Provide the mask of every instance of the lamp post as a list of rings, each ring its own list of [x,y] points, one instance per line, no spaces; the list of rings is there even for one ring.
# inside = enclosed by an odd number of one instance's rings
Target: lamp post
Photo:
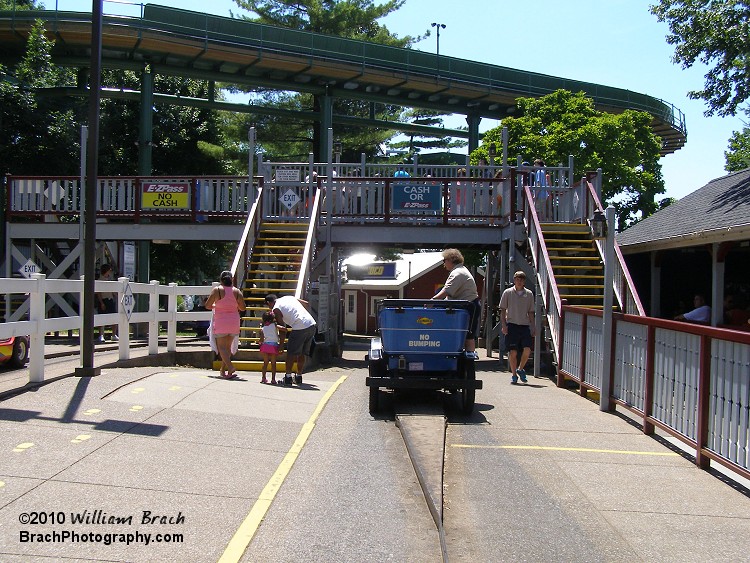
[[[489,144],[488,150],[489,162],[490,166],[494,166],[495,164],[495,157],[497,156],[497,152],[496,143],[493,142]]]
[[[446,28],[446,24],[436,22],[432,22],[430,27],[436,28],[437,36],[436,62],[438,75],[439,77],[439,56],[440,30]]]
[[[340,164],[340,159],[342,152],[342,144],[339,140],[333,144],[333,150],[336,164]]]

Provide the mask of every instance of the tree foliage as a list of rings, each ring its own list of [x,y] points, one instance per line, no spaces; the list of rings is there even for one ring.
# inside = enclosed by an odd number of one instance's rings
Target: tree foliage
[[[750,127],[745,126],[742,131],[735,131],[729,141],[728,150],[724,152],[726,161],[725,170],[728,172],[732,172],[750,168]],[[750,109],[747,113],[750,114]]]
[[[0,68],[3,79],[0,83],[0,172],[15,174],[76,174],[79,169],[79,121],[85,109],[80,102],[69,98],[41,97],[36,94],[37,89],[65,85],[73,78],[70,72],[56,68],[51,62],[50,54],[53,44],[45,35],[43,22],[36,22],[32,28],[25,56],[13,69]]]
[[[666,38],[668,43],[675,46],[673,61],[689,69],[697,60],[711,67],[705,76],[704,89],[689,92],[690,98],[703,100],[709,105],[705,115],[733,116],[750,95],[750,3],[733,0],[661,0],[658,4],[650,7],[651,11],[659,20],[668,23],[670,31]]]
[[[406,138],[402,141],[394,142],[390,143],[390,147],[394,149],[405,149],[410,156],[421,152],[425,150],[440,149],[447,150],[464,147],[468,144],[466,140],[452,138],[438,135],[416,134],[405,134]],[[405,111],[404,116],[410,123],[435,127],[441,126],[443,122],[442,117],[444,114],[438,111],[418,108]]]
[[[382,4],[376,4],[371,0],[235,0],[236,5],[254,14],[241,17],[259,23],[365,41],[397,47],[409,47],[417,41],[430,35],[398,37],[377,21],[401,7],[406,0],[390,0]],[[306,159],[311,151],[319,158],[320,123],[289,117],[252,115],[240,120],[245,128],[252,123],[256,127],[258,143],[269,159],[288,160]],[[396,132],[392,130],[348,125],[336,125],[334,135],[343,145],[342,160],[359,160],[361,152],[373,157],[381,145],[394,137]],[[369,118],[373,112],[376,119],[393,121],[401,119],[402,107],[393,105],[374,103],[374,109],[368,101],[334,98],[332,112],[337,115]],[[319,112],[321,108],[320,96],[252,89],[254,103],[284,109],[293,109]],[[241,87],[234,87],[234,91],[241,91]]]
[[[0,0],[0,10],[11,10],[15,7],[16,10],[27,10],[40,9],[37,5],[37,0]]]
[[[223,118],[217,111],[168,104],[156,103],[153,114],[152,151],[152,173],[157,175],[180,174],[227,174],[236,172],[231,159],[223,150]],[[100,169],[101,174],[139,174],[138,162],[140,119],[140,101],[134,101],[104,98],[101,103],[100,126]],[[154,92],[189,97],[206,98],[209,85],[206,81],[155,74],[154,79]],[[141,81],[139,74],[131,71],[104,71],[102,77],[102,87],[141,90]]]
[[[389,0],[381,5],[368,0],[234,0],[239,7],[254,13],[258,17],[243,17],[257,22],[288,28],[327,34],[354,39],[371,41],[380,44],[402,47],[407,47],[419,39],[409,36],[399,38],[377,21],[402,7],[406,0]]]
[[[665,192],[660,163],[660,139],[651,132],[651,116],[644,112],[628,110],[616,115],[601,112],[595,109],[593,101],[582,92],[576,93],[559,90],[541,98],[520,98],[516,101],[521,114],[517,117],[504,118],[500,126],[486,132],[481,146],[470,155],[474,164],[481,158],[488,159],[488,145],[493,142],[498,146],[502,146],[502,127],[508,127],[508,155],[518,155],[525,161],[531,162],[537,158],[542,158],[548,166],[567,166],[569,154],[574,157],[574,173],[576,178],[582,177],[585,172],[601,168],[604,174],[603,187],[603,198],[615,206],[621,228],[655,212],[658,207],[656,196]]]

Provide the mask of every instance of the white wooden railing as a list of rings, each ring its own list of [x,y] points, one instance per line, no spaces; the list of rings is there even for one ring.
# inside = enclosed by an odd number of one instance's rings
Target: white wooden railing
[[[563,305],[562,326],[562,347],[558,370],[558,385],[568,378],[578,383],[583,394],[588,388],[601,392],[606,362],[612,362],[611,400],[615,404],[632,412],[642,419],[644,433],[651,434],[657,426],[695,450],[696,464],[706,468],[711,459],[750,479],[750,340],[750,333],[635,315],[614,314],[612,350],[606,350],[601,311]]]
[[[130,324],[142,323],[148,327],[148,355],[158,354],[159,324],[167,323],[167,351],[172,352],[177,350],[177,322],[187,321],[210,320],[212,313],[208,311],[196,311],[182,312],[177,310],[178,295],[208,295],[213,286],[180,286],[174,283],[163,285],[156,281],[141,283],[129,282],[127,277],[113,281],[95,281],[95,291],[116,293],[119,306],[119,313],[94,315],[94,326],[118,325],[119,339],[118,347],[119,359],[126,360],[130,358]],[[29,335],[30,339],[29,356],[29,382],[40,382],[44,380],[44,346],[46,333],[76,330],[81,334],[83,315],[56,317],[47,317],[45,303],[52,294],[62,297],[75,293],[77,303],[83,303],[85,299],[93,300],[95,296],[84,296],[84,280],[47,279],[44,274],[33,274],[31,279],[13,278],[0,278],[0,294],[6,294],[6,301],[20,298],[28,300],[28,320],[0,323],[0,338]],[[148,295],[148,301],[143,310],[137,310],[135,295]],[[133,309],[129,317],[127,303],[133,303]]]

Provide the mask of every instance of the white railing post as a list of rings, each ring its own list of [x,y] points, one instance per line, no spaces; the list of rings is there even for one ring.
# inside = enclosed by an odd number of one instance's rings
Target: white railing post
[[[607,222],[607,235],[605,240],[604,257],[604,290],[602,324],[602,338],[603,358],[600,403],[600,411],[610,411],[610,406],[612,363],[609,358],[612,351],[613,329],[613,293],[614,261],[616,257],[614,250],[615,238],[615,208],[610,205],[605,210]]]
[[[169,283],[168,302],[168,319],[167,342],[167,348],[168,352],[172,352],[176,351],[176,328],[177,314],[176,316],[177,308],[177,284],[173,282]]]
[[[30,301],[29,320],[36,323],[35,328],[30,335],[29,356],[29,382],[40,382],[44,381],[44,352],[46,328],[45,327],[45,311],[46,291],[45,286],[46,274],[32,274],[31,277],[35,282],[31,288],[30,295]]]
[[[158,354],[159,323],[158,315],[159,311],[159,280],[150,280],[149,297],[149,315],[150,319],[148,323],[149,324],[148,337],[148,351],[149,355],[154,355]]]
[[[129,320],[123,304],[123,297],[129,281],[129,277],[119,277],[120,286],[117,293],[117,305],[119,314],[118,323],[118,339],[119,337],[118,351],[120,360],[126,360],[130,358],[129,327]]]

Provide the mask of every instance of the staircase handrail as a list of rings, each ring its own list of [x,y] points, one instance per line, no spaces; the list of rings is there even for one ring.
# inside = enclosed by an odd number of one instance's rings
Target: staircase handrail
[[[645,310],[641,302],[619,246],[615,240],[614,246],[615,252],[614,274],[613,289],[621,311],[627,314],[634,314],[640,316],[646,316]],[[605,212],[594,185],[584,177],[580,181],[584,183],[587,199],[584,209],[588,210]],[[600,256],[604,259],[604,253],[603,240],[594,240]]]
[[[263,182],[263,177],[256,177],[259,187],[257,191],[255,200],[248,214],[242,234],[230,268],[236,286],[242,290],[244,286],[249,259],[249,255],[257,238],[263,214],[262,204]]]
[[[319,218],[321,195],[324,191],[318,188],[315,194],[312,208],[310,214],[310,218],[302,260],[295,293],[295,297],[302,299],[305,295],[305,290],[308,285],[312,262],[314,258],[314,250],[317,245],[316,240],[316,236]]]
[[[543,234],[534,203],[533,195],[529,186],[523,186],[523,210],[534,267],[536,271],[536,282],[539,286],[539,293],[543,301],[544,309],[548,322],[552,343],[555,353],[559,353],[561,338],[560,329],[561,323],[560,319],[562,312],[562,301],[556,282]]]

